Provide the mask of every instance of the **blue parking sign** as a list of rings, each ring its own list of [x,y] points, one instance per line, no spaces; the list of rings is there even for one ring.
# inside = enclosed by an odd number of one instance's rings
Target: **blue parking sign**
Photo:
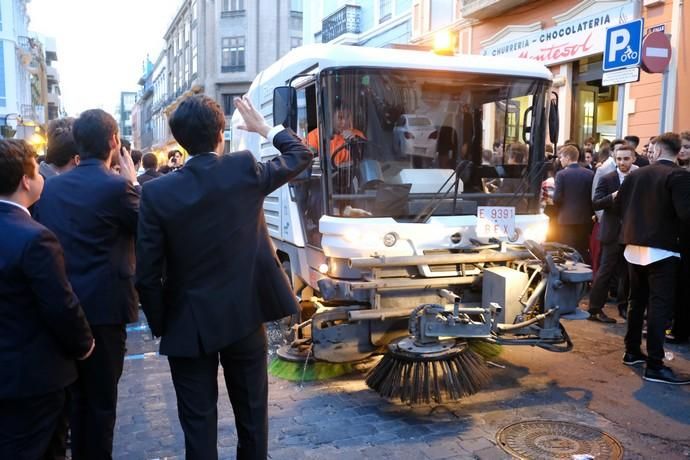
[[[630,67],[639,66],[641,59],[641,49],[643,30],[643,19],[639,19],[628,23],[622,24],[608,28],[606,32],[606,39],[604,56],[603,61],[603,70],[608,71]]]

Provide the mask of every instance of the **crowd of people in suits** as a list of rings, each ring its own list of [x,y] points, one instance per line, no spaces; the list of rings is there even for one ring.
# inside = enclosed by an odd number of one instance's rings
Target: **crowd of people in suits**
[[[623,362],[626,366],[647,363],[642,377],[646,380],[670,384],[690,384],[690,376],[674,373],[664,362],[664,342],[689,343],[690,329],[690,131],[678,134],[669,132],[655,137],[638,153],[639,137],[631,136],[600,144],[598,151],[594,150],[594,139],[588,139],[583,148],[569,141],[558,149],[553,176],[543,186],[548,203],[546,211],[552,218],[549,239],[571,246],[595,272],[589,295],[589,320],[605,323],[617,323],[602,310],[611,292],[621,317],[627,321]],[[647,354],[642,353],[641,342],[645,332]]]
[[[23,140],[0,140],[0,394],[0,459],[64,459],[69,428],[72,460],[111,459],[117,410],[118,382],[123,372],[127,323],[137,322],[140,303],[154,336],[161,337],[160,353],[168,357],[188,459],[217,459],[217,371],[220,362],[234,413],[238,436],[237,459],[266,459],[268,442],[266,334],[263,323],[296,313],[298,306],[271,245],[262,212],[263,198],[308,167],[313,154],[294,133],[280,126],[270,127],[245,96],[234,101],[245,123],[241,128],[267,138],[282,154],[262,164],[248,150],[223,156],[225,117],[220,105],[206,96],[196,95],[183,100],[168,121],[173,135],[190,157],[182,168],[182,152],[172,152],[166,173],[159,178],[155,155],[131,153],[121,142],[115,118],[100,109],[86,110],[75,120],[59,120],[49,125],[47,161],[39,168],[34,150]],[[144,173],[137,175],[139,158],[143,165]]]

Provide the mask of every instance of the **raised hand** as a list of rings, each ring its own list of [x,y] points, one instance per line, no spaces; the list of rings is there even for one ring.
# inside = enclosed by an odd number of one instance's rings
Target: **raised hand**
[[[264,118],[258,110],[256,110],[248,97],[245,95],[240,98],[234,98],[234,104],[245,122],[237,127],[240,129],[252,132],[256,132],[266,138],[271,128],[266,122]]]

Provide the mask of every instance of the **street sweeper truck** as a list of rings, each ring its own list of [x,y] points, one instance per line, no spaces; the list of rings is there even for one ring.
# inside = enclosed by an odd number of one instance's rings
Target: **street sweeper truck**
[[[572,249],[556,244],[544,244],[549,219],[541,211],[541,184],[551,164],[545,160],[545,144],[554,142],[558,127],[557,99],[550,89],[552,74],[542,65],[533,61],[478,56],[440,55],[427,51],[313,44],[294,49],[257,76],[247,94],[271,124],[281,124],[294,130],[316,153],[312,165],[292,181],[267,197],[264,204],[265,219],[277,253],[302,307],[299,317],[293,318],[290,342],[278,351],[282,359],[301,362],[353,363],[384,352],[388,354],[368,377],[368,384],[385,396],[410,401],[454,399],[476,391],[485,379],[481,358],[468,343],[530,344],[554,351],[568,350],[571,344],[559,318],[574,311],[591,273]],[[250,149],[261,162],[279,155],[275,147],[257,135],[239,130],[240,118],[236,112],[232,119],[232,150]]]

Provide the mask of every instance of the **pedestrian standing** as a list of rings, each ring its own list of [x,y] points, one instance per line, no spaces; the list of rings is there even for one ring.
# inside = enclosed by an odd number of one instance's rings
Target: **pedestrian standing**
[[[72,406],[71,427],[73,460],[98,460],[112,458],[113,432],[116,420],[117,386],[122,372],[125,350],[126,324],[138,320],[138,302],[134,286],[134,248],[139,202],[139,190],[135,187],[136,175],[130,155],[120,144],[117,121],[101,109],[85,110],[74,123],[73,134],[82,161],[77,167],[48,181],[37,207],[37,219],[55,233],[64,248],[69,279],[82,304],[96,341],[96,350],[91,359],[78,363],[78,380],[71,386]],[[113,157],[117,157],[120,165],[120,175],[110,173],[110,164]]]
[[[263,323],[293,314],[298,308],[287,278],[275,254],[264,219],[263,204],[265,197],[305,169],[311,163],[312,153],[298,137],[281,126],[271,129],[246,97],[235,100],[235,106],[244,119],[244,128],[268,139],[282,154],[265,163],[257,162],[250,151],[242,151],[223,156],[225,117],[219,105],[207,96],[199,95],[183,100],[168,121],[172,135],[191,156],[183,169],[151,181],[143,187],[137,246],[137,288],[153,335],[161,337],[160,353],[168,356],[185,441],[186,459],[217,460],[217,433],[218,363],[223,366],[225,381],[234,413],[238,438],[237,459],[265,459],[267,455],[268,431],[267,400],[267,340]]]
[[[591,233],[593,214],[591,196],[591,190],[594,173],[590,170],[583,167],[578,163],[580,154],[578,148],[573,145],[564,145],[559,152],[559,159],[564,169],[558,172],[555,177],[554,203],[559,209],[558,218],[560,241],[576,249],[584,259],[585,263],[590,264],[589,245],[589,237]]]
[[[44,182],[35,160],[35,153],[28,144],[20,140],[0,140],[0,254],[0,459],[35,460],[53,458],[49,451],[63,412],[66,396],[65,388],[77,378],[75,359],[86,359],[94,351],[94,339],[79,302],[72,289],[66,275],[62,249],[53,233],[30,217],[28,209],[40,196]]]
[[[680,255],[679,234],[682,222],[690,222],[690,174],[675,163],[681,146],[680,136],[673,133],[666,133],[656,138],[654,164],[631,172],[621,186],[616,200],[622,216],[622,242],[626,245],[624,255],[629,264],[629,271],[631,291],[623,364],[632,365],[647,361],[643,379],[651,381],[672,384],[690,384],[690,376],[677,375],[663,363],[665,331],[672,318],[675,299],[677,276]],[[642,330],[646,311],[647,321],[647,357],[641,351]]]
[[[628,279],[627,274],[627,265],[623,256],[624,247],[619,243],[621,226],[619,214],[614,205],[614,201],[621,185],[631,170],[638,167],[633,165],[634,157],[634,150],[628,146],[621,146],[615,152],[616,170],[603,176],[596,187],[593,203],[594,211],[603,210],[598,236],[602,246],[601,263],[590,292],[589,313],[589,319],[606,323],[616,323],[615,319],[609,317],[602,311],[606,301],[611,280],[618,279],[617,300],[619,304],[619,312],[623,318],[627,316]]]

